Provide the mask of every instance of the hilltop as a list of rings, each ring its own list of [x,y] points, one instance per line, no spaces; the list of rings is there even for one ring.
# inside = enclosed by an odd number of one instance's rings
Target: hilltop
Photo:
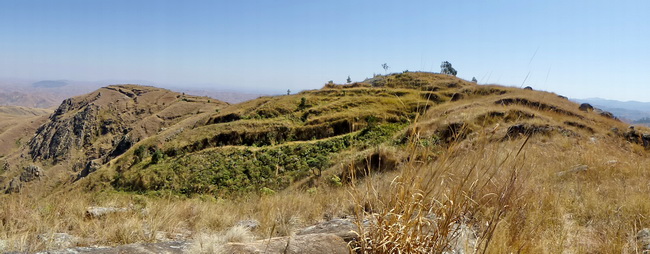
[[[232,105],[206,97],[191,96],[154,87],[134,85],[113,85],[65,101],[51,114],[23,109],[5,110],[22,115],[31,122],[18,133],[0,125],[0,137],[11,137],[15,141],[0,162],[3,167],[0,183],[8,194],[3,197],[2,232],[12,241],[23,236],[28,244],[15,243],[11,249],[30,251],[52,248],[36,236],[61,231],[84,238],[75,245],[168,241],[173,236],[181,240],[200,239],[202,234],[218,234],[244,220],[255,220],[258,224],[249,232],[260,238],[291,235],[307,225],[338,218],[362,225],[355,246],[381,253],[380,248],[409,248],[432,251],[459,249],[461,239],[472,250],[485,248],[489,252],[609,252],[633,248],[638,227],[650,227],[650,221],[641,215],[650,212],[645,204],[647,148],[650,143],[645,127],[628,130],[628,125],[604,111],[578,105],[555,93],[492,85],[480,85],[448,75],[420,72],[403,72],[343,85],[329,83],[320,89],[279,96],[266,96]],[[100,219],[79,219],[89,206],[124,207],[122,215]],[[34,219],[20,217],[11,211],[22,209]]]

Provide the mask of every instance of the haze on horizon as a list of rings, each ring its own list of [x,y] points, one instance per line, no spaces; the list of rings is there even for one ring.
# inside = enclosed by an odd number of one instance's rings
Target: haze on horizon
[[[530,86],[575,98],[597,97],[620,100],[648,101],[646,69],[650,66],[650,50],[646,43],[650,38],[650,18],[646,13],[650,6],[648,1],[488,1],[310,1],[194,1],[190,2],[142,0],[138,1],[28,0],[22,1],[0,0],[0,78],[40,80],[143,80],[170,86],[192,86],[274,93],[319,88],[330,79],[342,84],[349,75],[356,82],[376,74],[383,74],[382,63],[390,65],[389,72],[414,71],[439,71],[440,62],[449,60],[458,71],[458,76],[468,80],[475,76],[480,83],[495,83],[514,86]]]

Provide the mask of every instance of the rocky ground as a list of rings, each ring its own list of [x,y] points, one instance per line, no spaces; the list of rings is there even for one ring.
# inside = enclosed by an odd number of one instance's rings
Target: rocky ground
[[[349,253],[354,246],[354,242],[359,238],[359,228],[353,218],[337,218],[297,230],[295,234],[291,236],[254,240],[242,236],[259,226],[259,222],[252,220],[241,221],[228,232],[202,239],[193,239],[182,237],[177,240],[166,239],[156,243],[140,243],[118,246],[71,247],[77,244],[78,238],[64,233],[60,233],[39,237],[43,241],[56,248],[38,253],[47,254],[61,254],[94,253],[108,254],[127,253],[143,254],[164,253],[238,253],[246,254],[261,253],[298,253],[327,254]],[[474,230],[469,227],[459,225],[462,229],[450,253],[474,253],[477,241]],[[107,208],[93,207],[88,210],[87,216],[91,218],[97,218],[110,213],[118,213],[123,210],[115,208]],[[372,226],[372,222],[366,219],[363,224],[364,230]],[[235,235],[230,235],[233,231]]]

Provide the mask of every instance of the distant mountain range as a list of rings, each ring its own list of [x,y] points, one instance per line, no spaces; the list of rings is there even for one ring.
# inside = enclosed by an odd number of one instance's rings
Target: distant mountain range
[[[570,99],[579,103],[588,103],[595,107],[608,111],[612,113],[616,116],[622,120],[632,123],[645,123],[645,121],[638,121],[640,120],[650,118],[650,102],[628,101],[624,101],[612,100],[600,98],[589,98],[585,99]]]
[[[39,81],[32,84],[33,87],[38,87],[51,88],[62,87],[68,85],[68,82],[63,80],[46,80],[42,81]]]
[[[136,84],[154,86],[154,82],[142,81],[108,80],[92,82],[63,80],[44,80],[40,81],[14,80],[4,80],[0,79],[0,106],[18,106],[34,108],[52,108],[58,106],[64,99],[85,94],[100,88],[115,84]],[[166,87],[172,90],[190,95],[207,96],[222,101],[230,103],[237,103],[257,98],[265,94],[257,94],[234,91],[227,91],[216,88],[182,88]]]

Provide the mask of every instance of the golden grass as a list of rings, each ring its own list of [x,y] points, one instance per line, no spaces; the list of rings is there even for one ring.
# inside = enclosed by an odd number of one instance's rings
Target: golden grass
[[[457,240],[459,223],[473,228],[478,236],[477,252],[496,253],[520,252],[529,253],[546,253],[569,252],[574,253],[601,252],[605,253],[633,251],[635,230],[650,226],[650,206],[647,201],[649,172],[647,166],[650,161],[643,150],[634,145],[605,137],[592,140],[553,135],[532,137],[516,157],[524,139],[517,139],[498,143],[466,140],[444,152],[435,162],[412,160],[401,166],[400,170],[371,176],[360,180],[354,187],[318,187],[309,191],[298,188],[267,196],[241,198],[237,200],[226,200],[203,196],[188,199],[169,195],[149,196],[115,192],[81,193],[76,191],[45,194],[31,188],[20,194],[2,196],[0,202],[0,239],[8,239],[6,250],[33,251],[48,249],[48,245],[38,239],[37,235],[65,232],[81,238],[77,245],[109,245],[157,241],[155,232],[170,237],[197,237],[202,234],[214,235],[231,227],[239,220],[256,219],[262,224],[254,233],[257,238],[289,235],[299,228],[325,219],[352,215],[363,216],[378,221],[369,230],[361,232],[367,241],[358,245],[370,253],[394,253],[396,249],[415,252],[447,250]],[[131,208],[127,212],[98,219],[87,219],[84,214],[87,206],[124,207]],[[588,171],[560,176],[556,174],[578,164],[589,166]],[[421,153],[430,148],[412,148],[405,156]]]
[[[459,244],[481,253],[639,253],[635,237],[637,230],[650,226],[650,204],[647,200],[650,192],[650,158],[644,147],[629,143],[609,132],[612,126],[625,131],[626,124],[577,110],[577,105],[550,93],[491,86],[482,91],[458,81],[454,83],[468,90],[466,99],[435,105],[408,130],[414,132],[408,145],[378,149],[396,158],[395,171],[372,172],[349,185],[330,187],[326,178],[345,171],[356,172],[366,164],[358,163],[359,150],[336,155],[336,165],[310,184],[301,183],[272,195],[246,196],[228,200],[210,196],[180,197],[165,192],[146,195],[108,191],[89,193],[72,187],[50,193],[50,189],[33,185],[20,194],[0,196],[0,240],[0,251],[36,251],[53,248],[50,243],[39,240],[39,234],[67,233],[79,237],[78,246],[109,245],[159,241],[169,238],[194,239],[201,247],[200,252],[212,252],[239,220],[256,219],[261,225],[251,233],[257,238],[290,235],[300,228],[320,221],[338,217],[355,216],[361,225],[367,218],[370,226],[362,229],[357,251],[371,253],[426,253],[448,251]],[[304,92],[295,96],[271,97],[244,103],[245,109],[225,108],[219,115],[234,112],[248,114],[259,108],[295,108],[304,96],[315,110],[352,117],[370,108],[352,106],[351,94],[368,92],[372,89],[356,87]],[[422,140],[436,135],[436,130],[453,122],[462,122],[473,131],[467,138],[451,144],[422,145]],[[508,126],[518,123],[557,126],[573,131],[576,135],[557,132],[512,139],[503,139]],[[382,89],[374,89],[387,105],[376,110],[388,112],[392,106],[399,110],[408,102],[425,104],[420,93],[413,90],[402,96],[381,97]],[[85,212],[88,206],[119,207],[129,208],[127,212],[96,219],[85,218]],[[523,104],[499,105],[494,102],[506,98],[521,98],[554,106],[566,113]],[[430,79],[446,101],[449,88],[449,79],[417,73],[414,78]],[[215,126],[200,127],[181,135],[174,142],[186,142],[185,136],[196,132],[200,138],[214,134]],[[296,119],[279,117],[275,119],[248,119],[241,123],[291,123]],[[188,128],[210,115],[205,113],[182,122]],[[587,165],[587,171],[560,174],[576,165]],[[567,124],[567,120],[593,128],[593,132]],[[320,93],[344,94],[343,98],[318,97]],[[228,238],[246,237],[246,233],[232,231]],[[491,89],[504,90],[505,94],[482,94]],[[504,117],[496,119],[490,112],[502,112]],[[465,237],[468,232],[475,235],[475,239]],[[326,116],[317,116],[308,120],[315,121]],[[159,143],[152,139],[145,142]]]

